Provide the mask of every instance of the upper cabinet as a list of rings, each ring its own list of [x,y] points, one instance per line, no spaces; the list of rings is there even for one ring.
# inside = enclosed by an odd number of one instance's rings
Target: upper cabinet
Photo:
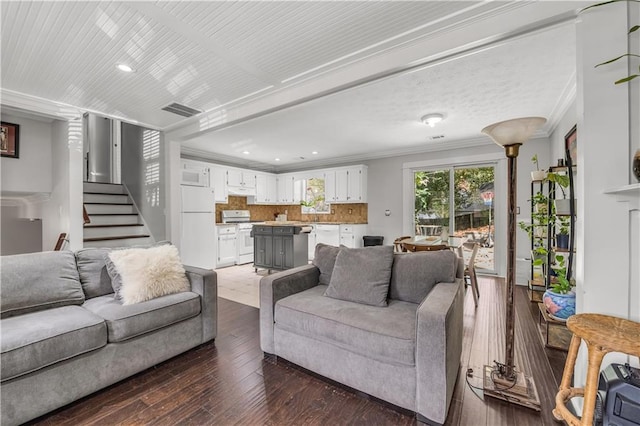
[[[277,204],[294,204],[294,176],[287,174],[277,175]]]
[[[228,193],[226,181],[227,176],[227,172],[226,168],[217,166],[210,166],[210,184],[214,190],[214,194],[216,203],[228,203]]]
[[[326,170],[324,174],[325,182],[325,191],[327,203],[362,203],[366,202],[366,190],[367,166],[353,166],[344,168]]]
[[[277,179],[276,175],[264,174],[256,174],[256,194],[253,199],[253,203],[258,204],[273,204],[277,203]]]
[[[228,168],[227,171],[227,188],[230,195],[235,195],[256,196],[256,173],[252,171],[247,170]]]

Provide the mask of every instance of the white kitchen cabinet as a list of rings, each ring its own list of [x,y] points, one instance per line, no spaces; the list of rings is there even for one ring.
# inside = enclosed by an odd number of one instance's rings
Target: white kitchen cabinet
[[[256,195],[254,199],[254,204],[275,204],[277,201],[277,179],[275,175],[257,174],[256,177]]]
[[[221,203],[225,204],[228,203],[228,193],[226,181],[226,168],[216,166],[212,166],[210,169],[210,184],[214,189],[214,194],[216,203]]]
[[[236,247],[236,225],[217,225],[218,241],[218,252],[217,267],[221,267],[233,265],[236,263],[237,250]]]
[[[294,175],[279,175],[277,178],[277,203],[282,204],[294,204]]]
[[[239,187],[252,189],[256,187],[256,173],[249,170],[233,169],[227,169],[227,185],[230,187]]]
[[[325,184],[325,198],[330,203],[361,203],[366,202],[366,166],[354,166],[352,167],[328,170],[324,172]]]
[[[363,247],[363,237],[366,232],[366,225],[360,224],[339,224],[340,244],[350,248],[358,248]]]

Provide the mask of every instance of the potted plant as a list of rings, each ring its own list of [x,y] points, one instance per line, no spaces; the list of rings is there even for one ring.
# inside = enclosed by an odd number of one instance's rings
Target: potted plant
[[[547,289],[543,295],[543,302],[547,311],[552,318],[562,321],[567,321],[565,320],[575,313],[575,295],[573,279],[568,279],[564,256],[556,254],[555,259],[557,263],[555,267],[555,277],[551,283],[551,287]]]
[[[555,213],[559,215],[570,215],[570,200],[566,199],[566,193],[565,189],[569,186],[569,176],[565,174],[560,174],[556,172],[549,172],[547,175],[547,179],[552,182],[558,185],[562,193],[562,197],[554,200],[555,209]]]
[[[544,170],[540,170],[537,155],[536,153],[532,158],[531,161],[535,164],[536,170],[531,172],[531,177],[533,181],[542,181],[545,179],[546,173]]]
[[[556,245],[558,248],[569,249],[569,231],[570,221],[569,217],[565,216],[557,216],[557,224]]]

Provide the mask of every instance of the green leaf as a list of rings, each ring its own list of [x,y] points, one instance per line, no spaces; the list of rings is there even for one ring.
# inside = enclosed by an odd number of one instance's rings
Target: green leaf
[[[627,1],[625,0],[610,0],[608,1],[607,1],[595,4],[581,9],[579,13],[581,13],[587,10],[598,7],[608,4],[614,3],[622,1]]]
[[[627,82],[632,80],[638,77],[640,77],[640,74],[635,74],[619,80],[614,83],[615,84],[619,84]]]
[[[625,57],[640,57],[640,55],[627,53],[617,57],[601,63],[595,65],[595,68],[600,67],[598,66],[609,64],[614,62]]]
[[[636,25],[634,26],[629,30],[628,34],[630,34],[638,30],[639,28],[640,30],[640,25]]]

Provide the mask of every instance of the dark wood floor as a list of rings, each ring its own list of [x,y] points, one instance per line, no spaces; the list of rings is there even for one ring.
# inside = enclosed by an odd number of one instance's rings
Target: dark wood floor
[[[53,425],[175,424],[258,425],[401,425],[418,423],[411,414],[309,374],[287,363],[264,358],[259,346],[258,309],[219,298],[219,319],[218,336],[215,342],[201,346],[39,419],[32,424]],[[471,291],[466,294],[462,365],[446,425],[553,425],[551,412],[553,401],[564,363],[565,353],[544,348],[537,330],[537,310],[528,300],[525,289],[518,286],[516,296],[516,365],[534,378],[542,403],[541,413],[493,399],[481,400],[467,384],[465,372],[470,366],[478,378],[482,365],[504,359],[504,286],[501,279],[480,278],[480,305],[474,309]],[[479,381],[474,377],[469,380],[472,384]]]

